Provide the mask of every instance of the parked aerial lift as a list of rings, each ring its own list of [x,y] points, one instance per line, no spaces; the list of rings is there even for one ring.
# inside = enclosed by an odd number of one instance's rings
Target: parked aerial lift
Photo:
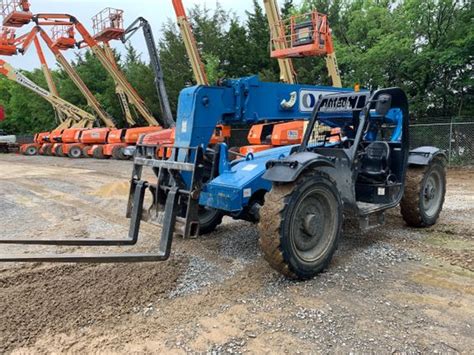
[[[57,139],[61,139],[62,134],[67,130],[65,137],[66,141],[70,141],[70,137],[81,131],[86,127],[91,127],[93,123],[92,116],[88,114],[84,115],[82,110],[76,107],[74,110],[75,114],[71,116],[70,112],[63,111],[62,106],[55,104],[53,99],[53,106],[59,126],[51,132],[43,132],[35,135],[34,139],[34,143],[22,145],[19,152],[28,155],[35,155],[39,152],[50,155],[53,147]],[[13,29],[5,29],[0,37],[0,52],[4,46],[11,48],[8,52],[3,50],[3,55],[15,55],[19,50],[24,54],[33,41],[50,92],[52,97],[59,98],[56,86],[53,81],[51,73],[45,59],[43,51],[36,35],[33,32],[17,38],[16,37]],[[17,81],[17,75],[13,73],[9,76]],[[29,88],[39,88],[39,86],[31,82],[34,86],[30,85]],[[77,148],[74,148],[72,154],[77,154]],[[43,96],[38,90],[33,90]],[[75,105],[68,103],[71,108]]]
[[[53,37],[49,36],[44,29],[39,26],[35,26],[28,34],[24,36],[23,46],[18,51],[23,54],[27,51],[32,42],[37,40],[38,35],[40,35],[59,63],[77,86],[97,115],[109,130],[114,127],[113,119],[107,114],[79,76],[62,54],[61,51],[70,48],[75,44],[74,33],[69,26],[56,26],[52,28],[52,33]],[[47,154],[51,153],[58,156],[67,156],[77,158],[82,155],[83,144],[81,141],[81,135],[87,131],[83,129],[76,128],[77,132],[73,132],[71,127],[70,131],[63,132],[60,130],[53,131],[50,137],[52,148],[47,145],[40,152]],[[101,137],[94,137],[94,142]],[[61,136],[65,133],[64,137]]]
[[[271,57],[277,59],[279,64],[281,82],[292,84],[297,83],[297,76],[291,59],[312,56],[325,56],[328,73],[332,80],[333,87],[342,88],[342,83],[335,53],[330,29],[326,15],[316,12],[295,16],[282,20],[278,8],[277,0],[264,0],[264,4],[271,35]],[[307,122],[303,120],[295,120],[290,122],[278,123],[263,123],[252,126],[247,139],[251,145],[240,148],[240,154],[244,156],[250,153],[255,153],[279,146],[301,143]],[[286,101],[285,106],[296,105],[296,92]],[[307,100],[313,100],[312,96]]]
[[[75,36],[75,31],[74,26],[66,24],[51,25],[51,38],[43,29],[43,35],[50,49],[54,54],[58,61],[65,69],[66,72],[81,91],[85,97],[88,103],[94,110],[104,123],[104,127],[97,127],[81,132],[80,140],[74,143],[80,147],[82,152],[81,156],[88,156],[94,146],[107,143],[109,135],[117,129],[112,118],[103,108],[95,97],[86,86],[72,66],[68,63],[61,51],[64,51],[75,48],[77,44]],[[70,145],[58,145],[56,149],[57,155],[62,156],[66,156]]]
[[[122,140],[126,138],[126,142],[135,142],[140,134],[162,129],[146,106],[144,102],[128,82],[123,74],[119,69],[110,59],[110,53],[105,49],[100,47],[99,42],[107,42],[114,39],[119,39],[123,32],[123,12],[119,10],[108,8],[94,17],[94,37],[90,35],[83,25],[73,16],[57,14],[43,14],[31,16],[31,20],[37,24],[37,28],[43,38],[54,53],[60,64],[64,66],[66,71],[76,83],[83,93],[86,88],[78,83],[79,77],[73,73],[72,69],[59,51],[75,46],[74,30],[78,31],[83,37],[82,46],[88,46],[111,76],[121,91],[122,97],[126,97],[129,103],[134,106],[148,124],[154,127],[134,127],[127,131],[123,130],[113,132]],[[99,136],[102,143],[106,143],[110,132],[105,129],[83,133],[83,141],[88,143]],[[53,42],[41,28],[41,26],[52,26],[60,36]],[[104,157],[102,145],[94,146],[98,152],[97,157]],[[95,110],[98,106],[88,98],[88,102]],[[92,147],[83,151],[91,152],[96,151]],[[111,151],[115,146],[109,146]],[[15,15],[21,17],[20,12]]]
[[[81,150],[81,154],[77,157],[81,157],[86,146],[104,142],[106,141],[108,132],[115,128],[115,124],[113,119],[105,110],[80,77],[76,71],[69,63],[61,51],[70,49],[74,47],[76,43],[75,36],[74,27],[70,25],[55,25],[51,27],[52,29],[52,36],[49,36],[47,32],[40,26],[36,26],[32,31],[38,32],[51,51],[54,55],[57,61],[65,71],[86,99],[89,107],[91,107],[105,127],[96,132],[95,129],[82,132],[77,141],[63,144],[59,143],[55,146],[54,152],[59,156],[69,156],[69,150],[74,147],[76,152],[78,146]],[[90,134],[93,130],[95,134]]]
[[[111,118],[103,109],[100,104],[65,58],[60,51],[71,47],[75,43],[73,30],[67,26],[56,26],[52,28],[53,39],[40,26],[35,26],[29,33],[21,37],[21,41],[16,40],[23,45],[18,48],[18,52],[25,54],[33,42],[36,48],[50,88],[54,87],[53,92],[58,96],[41,49],[38,40],[39,34],[55,56],[57,60],[68,74],[87,100],[88,104],[93,108],[99,117],[109,129],[115,126]],[[68,156],[76,159],[82,155],[83,144],[81,141],[81,136],[86,130],[79,124],[72,125],[67,123],[62,127],[68,127],[68,130],[58,129],[54,130],[48,137],[50,141],[42,146],[39,152],[48,155],[53,154],[59,156]],[[91,129],[92,125],[90,122],[86,125]],[[43,138],[45,135],[37,135],[37,138]],[[37,141],[35,147],[43,143]],[[32,152],[34,148],[31,146],[28,152]],[[92,143],[97,142],[97,136]]]
[[[40,149],[46,155],[50,155],[52,147],[59,137],[63,135],[66,130],[68,132],[66,141],[70,141],[76,134],[86,128],[91,128],[96,118],[89,113],[64,100],[55,94],[42,88],[29,79],[5,61],[0,58],[0,74],[17,83],[29,89],[42,97],[46,100],[58,111],[65,115],[66,120],[59,125],[54,131],[37,134],[35,137],[35,143],[22,147],[22,151],[27,155],[36,155]]]
[[[110,133],[107,144],[100,146],[96,146],[91,149],[95,156],[100,155],[101,158],[113,157],[117,159],[125,159],[130,158],[124,154],[124,149],[130,146],[134,146],[137,142],[140,135],[145,134],[162,131],[162,129],[174,124],[166,93],[162,76],[158,55],[151,28],[147,22],[141,18],[134,22],[129,29],[123,29],[123,11],[118,9],[106,8],[93,17],[94,39],[98,44],[102,44],[102,48],[109,61],[109,65],[105,67],[115,81],[117,93],[128,124],[128,128],[118,129]],[[152,64],[154,71],[160,73],[161,82],[157,91],[159,96],[163,115],[161,119],[161,126],[157,125],[143,100],[137,100],[139,96],[130,85],[126,87],[123,82],[116,79],[117,75],[111,73],[116,72],[121,73],[120,69],[115,61],[115,56],[109,44],[111,40],[123,40],[125,35],[127,37],[130,31],[136,32],[141,26],[143,29]],[[148,127],[139,127],[136,122],[131,113],[131,107],[138,111],[149,125]],[[132,94],[136,97],[134,100]]]
[[[85,132],[82,136],[83,143],[88,144],[96,137],[101,137],[99,144],[87,145],[83,150],[84,154],[98,158],[113,156],[118,158],[124,157],[120,150],[125,140],[128,144],[135,143],[140,134],[161,130],[161,127],[146,106],[144,102],[126,79],[115,62],[112,50],[108,45],[108,41],[116,39],[124,33],[123,26],[123,11],[114,9],[108,8],[93,18],[95,36],[90,35],[83,25],[70,15],[42,14],[34,16],[33,20],[40,25],[59,26],[72,28],[81,34],[83,39],[77,46],[83,48],[88,46],[98,58],[104,68],[111,76],[115,82],[120,101],[125,111],[125,116],[130,127],[137,125],[130,113],[131,104],[136,110],[151,127],[136,127],[125,129],[108,130],[104,129],[96,129]],[[98,43],[103,41],[103,47]]]

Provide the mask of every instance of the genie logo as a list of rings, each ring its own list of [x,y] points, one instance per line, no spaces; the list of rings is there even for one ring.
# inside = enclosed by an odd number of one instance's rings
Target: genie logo
[[[316,104],[321,97],[325,95],[336,93],[338,93],[339,92],[335,91],[311,90],[301,90],[300,93],[299,98],[300,96],[299,105],[299,111],[302,112],[312,112]]]

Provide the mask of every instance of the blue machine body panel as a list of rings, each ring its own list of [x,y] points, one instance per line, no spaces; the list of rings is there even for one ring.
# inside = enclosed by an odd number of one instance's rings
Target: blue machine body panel
[[[264,121],[280,121],[310,119],[315,105],[320,96],[332,93],[345,92],[351,92],[352,89],[322,86],[261,82],[257,75],[244,78],[227,80],[220,86],[198,86],[187,88],[181,91],[179,98],[176,127],[176,145],[182,147],[194,147],[207,145],[217,124],[238,125],[252,124]]]
[[[217,177],[205,185],[200,197],[200,204],[204,206],[235,213],[241,210],[248,205],[252,196],[259,191],[270,191],[272,184],[270,181],[263,179],[262,177],[266,170],[266,164],[268,160],[278,159],[289,156],[291,151],[294,146],[284,146],[271,149],[255,154],[252,158],[239,160],[230,166]]]
[[[236,125],[247,125],[263,122],[310,119],[316,104],[320,97],[331,93],[352,92],[352,89],[322,86],[261,82],[257,76],[253,76],[232,80],[226,80],[222,86],[197,86],[184,89],[180,94],[177,118],[175,147],[199,147],[206,148],[217,124]],[[288,156],[293,146],[283,146],[258,153],[251,157],[230,163],[228,159],[227,147],[224,143],[221,147],[219,166],[219,176],[204,185],[199,204],[229,212],[238,212],[247,206],[255,192],[271,190],[271,183],[263,178],[267,161]],[[185,162],[188,158],[183,150],[178,157],[178,161]],[[184,180],[190,182],[190,173],[182,173]]]
[[[375,110],[371,110],[370,114],[370,118],[373,123],[381,123],[379,122],[387,123],[394,126],[394,129],[390,138],[390,142],[399,142],[402,140],[403,126],[403,113],[401,109],[397,108],[393,108],[383,117],[376,114]],[[376,126],[370,125],[367,133],[365,134],[364,139],[366,141],[373,141],[377,140],[377,134],[378,130]]]
[[[321,96],[332,93],[349,92],[354,90],[346,88],[336,88],[328,86],[321,86],[264,82],[260,81],[257,75],[243,78],[224,81],[223,86],[232,90],[235,97],[235,108],[234,115],[225,117],[222,123],[229,124],[251,124],[263,121],[279,121],[283,120],[309,118],[312,113],[316,103]]]

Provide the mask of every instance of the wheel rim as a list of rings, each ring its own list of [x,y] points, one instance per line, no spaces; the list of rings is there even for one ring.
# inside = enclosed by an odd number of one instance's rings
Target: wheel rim
[[[306,262],[315,262],[326,254],[337,234],[337,221],[338,211],[336,211],[337,206],[337,202],[334,196],[328,190],[318,187],[311,190],[301,197],[294,211],[292,220],[291,233],[291,240],[292,246],[295,252],[300,259]]]
[[[427,177],[424,184],[422,192],[422,199],[421,199],[424,212],[429,217],[433,217],[437,212],[439,208],[442,198],[443,187],[441,174],[438,170],[433,170]]]
[[[80,149],[73,148],[75,149],[71,149],[71,155],[73,158],[77,158],[81,156],[82,152]]]

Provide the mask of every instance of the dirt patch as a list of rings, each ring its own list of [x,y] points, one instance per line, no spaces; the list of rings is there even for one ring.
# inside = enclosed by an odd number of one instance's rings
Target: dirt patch
[[[91,195],[106,198],[123,197],[127,197],[130,189],[130,181],[120,181],[122,182],[117,182],[104,185],[95,191],[91,192]]]
[[[78,329],[95,325],[110,327],[116,322],[123,322],[125,317],[147,307],[168,294],[175,286],[177,280],[187,264],[185,260],[180,259],[158,264],[114,265],[68,265],[42,270],[17,273],[0,279],[0,288],[2,296],[0,311],[2,318],[0,325],[0,353],[19,347],[34,344],[38,337],[45,334],[68,332],[72,329]]]

